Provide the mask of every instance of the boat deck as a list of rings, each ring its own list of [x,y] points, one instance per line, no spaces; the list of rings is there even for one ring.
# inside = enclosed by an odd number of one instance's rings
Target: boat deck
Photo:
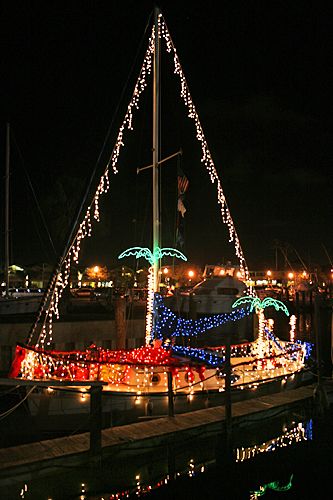
[[[102,455],[121,451],[138,453],[138,449],[143,443],[160,442],[160,443],[180,440],[189,435],[201,432],[223,431],[225,419],[225,406],[220,406],[177,415],[173,417],[160,417],[122,426],[102,430]],[[64,462],[74,464],[86,461],[90,458],[89,450],[90,440],[89,432],[76,435],[37,442],[13,447],[0,449],[0,477],[4,478],[19,473],[28,474],[39,468],[42,461],[44,466],[56,467]],[[304,405],[313,403],[315,384],[299,388],[244,401],[233,403],[232,408],[233,425],[244,423],[250,423],[252,419],[265,418],[275,412],[289,409],[300,404]],[[328,399],[333,393],[333,379],[325,381],[324,388]]]

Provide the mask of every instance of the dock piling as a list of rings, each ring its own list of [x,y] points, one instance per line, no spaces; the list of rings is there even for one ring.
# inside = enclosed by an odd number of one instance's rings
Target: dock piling
[[[101,437],[102,425],[102,385],[98,386],[94,386],[90,387],[90,452],[93,457],[101,453],[102,445]]]
[[[169,417],[173,417],[174,415],[174,402],[173,383],[171,370],[167,372],[168,390],[168,415]]]

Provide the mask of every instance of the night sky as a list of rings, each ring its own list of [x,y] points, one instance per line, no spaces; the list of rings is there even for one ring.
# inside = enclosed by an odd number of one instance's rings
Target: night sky
[[[290,262],[297,267],[301,260],[308,266],[329,266],[329,258],[333,260],[332,214],[332,161],[329,69],[330,65],[329,39],[332,19],[320,2],[288,1],[199,1],[163,2],[159,3],[178,53],[237,231],[249,269],[269,267],[282,266],[285,260],[279,248],[287,249]],[[149,1],[31,1],[2,0],[0,13],[2,58],[1,170],[5,163],[5,126],[8,121],[11,127],[11,261],[23,265],[41,262],[55,262],[62,251],[91,177],[93,190],[111,152],[140,68],[147,42],[145,31],[154,3]],[[150,132],[151,92],[151,86],[145,92],[134,120],[134,131],[125,135],[125,145],[119,159],[119,174],[111,177],[111,192],[102,202],[102,216],[91,240],[83,246],[82,257],[85,265],[104,264],[110,267],[117,265],[117,255],[130,245],[151,246],[149,217],[150,197],[149,172],[136,175],[136,169],[151,163],[151,136]],[[181,165],[190,182],[185,201],[185,252],[191,263],[201,265],[235,259],[226,231],[220,220],[215,188],[200,161],[201,150],[195,138],[193,122],[187,118],[170,61],[163,55],[162,105],[161,112],[162,158],[183,149]],[[176,187],[177,162],[174,158],[162,170],[163,246],[173,246],[177,196]]]

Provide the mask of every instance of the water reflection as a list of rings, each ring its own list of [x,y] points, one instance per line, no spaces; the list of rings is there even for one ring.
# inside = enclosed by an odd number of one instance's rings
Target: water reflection
[[[307,440],[312,438],[312,420],[310,420],[304,424],[305,423],[300,422],[291,429],[284,428],[283,434],[260,444],[243,448],[245,447],[237,448],[235,451],[235,462],[241,462],[250,459],[261,453],[264,453],[276,451],[278,448],[291,446],[292,444]]]
[[[152,497],[157,498],[201,498],[195,495],[196,486],[191,486],[191,496],[186,496],[185,491],[189,491],[188,482],[193,483],[210,474],[216,475],[217,457],[220,452],[221,435],[216,432],[190,438],[180,444],[171,442],[167,445],[142,447],[129,453],[122,452],[103,459],[101,464],[92,463],[84,467],[65,467],[41,470],[33,474],[30,480],[19,481],[14,478],[12,484],[0,489],[0,498],[10,499],[57,500],[71,499],[88,500],[116,500],[126,498]],[[257,460],[262,455],[273,454],[279,450],[293,447],[312,439],[313,433],[312,428],[313,422],[311,418],[295,419],[295,415],[281,415],[260,428],[251,426],[241,429],[237,429],[236,442],[233,452],[233,465],[242,466],[244,462]],[[253,499],[263,495],[267,489],[272,489],[273,485],[281,487],[289,483],[276,476],[275,481],[266,481],[264,475],[260,475],[264,481],[258,482],[253,476],[252,489],[249,483],[246,487],[248,494],[245,498]],[[179,487],[181,491],[172,497],[169,490],[175,491]],[[223,480],[220,476],[221,484],[229,480],[228,475],[224,475]]]
[[[313,324],[312,313],[301,313],[298,317],[296,322],[296,326],[297,336],[298,340],[313,342],[314,342],[314,337],[312,325]]]
[[[291,474],[290,478],[287,484],[283,485],[282,485],[281,481],[275,481],[265,484],[264,485],[259,487],[260,488],[256,491],[251,491],[250,494],[250,500],[255,500],[260,497],[264,495],[268,489],[279,492],[284,492],[289,490],[292,488],[292,484],[293,474]]]

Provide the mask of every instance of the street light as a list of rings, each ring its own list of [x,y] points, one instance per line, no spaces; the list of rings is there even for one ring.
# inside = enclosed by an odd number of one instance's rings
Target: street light
[[[95,287],[96,285],[96,280],[98,279],[98,275],[100,271],[100,268],[97,264],[93,269],[95,281]]]
[[[267,276],[267,280],[269,287],[271,284],[271,280],[272,274],[271,270],[267,270],[266,274]]]

